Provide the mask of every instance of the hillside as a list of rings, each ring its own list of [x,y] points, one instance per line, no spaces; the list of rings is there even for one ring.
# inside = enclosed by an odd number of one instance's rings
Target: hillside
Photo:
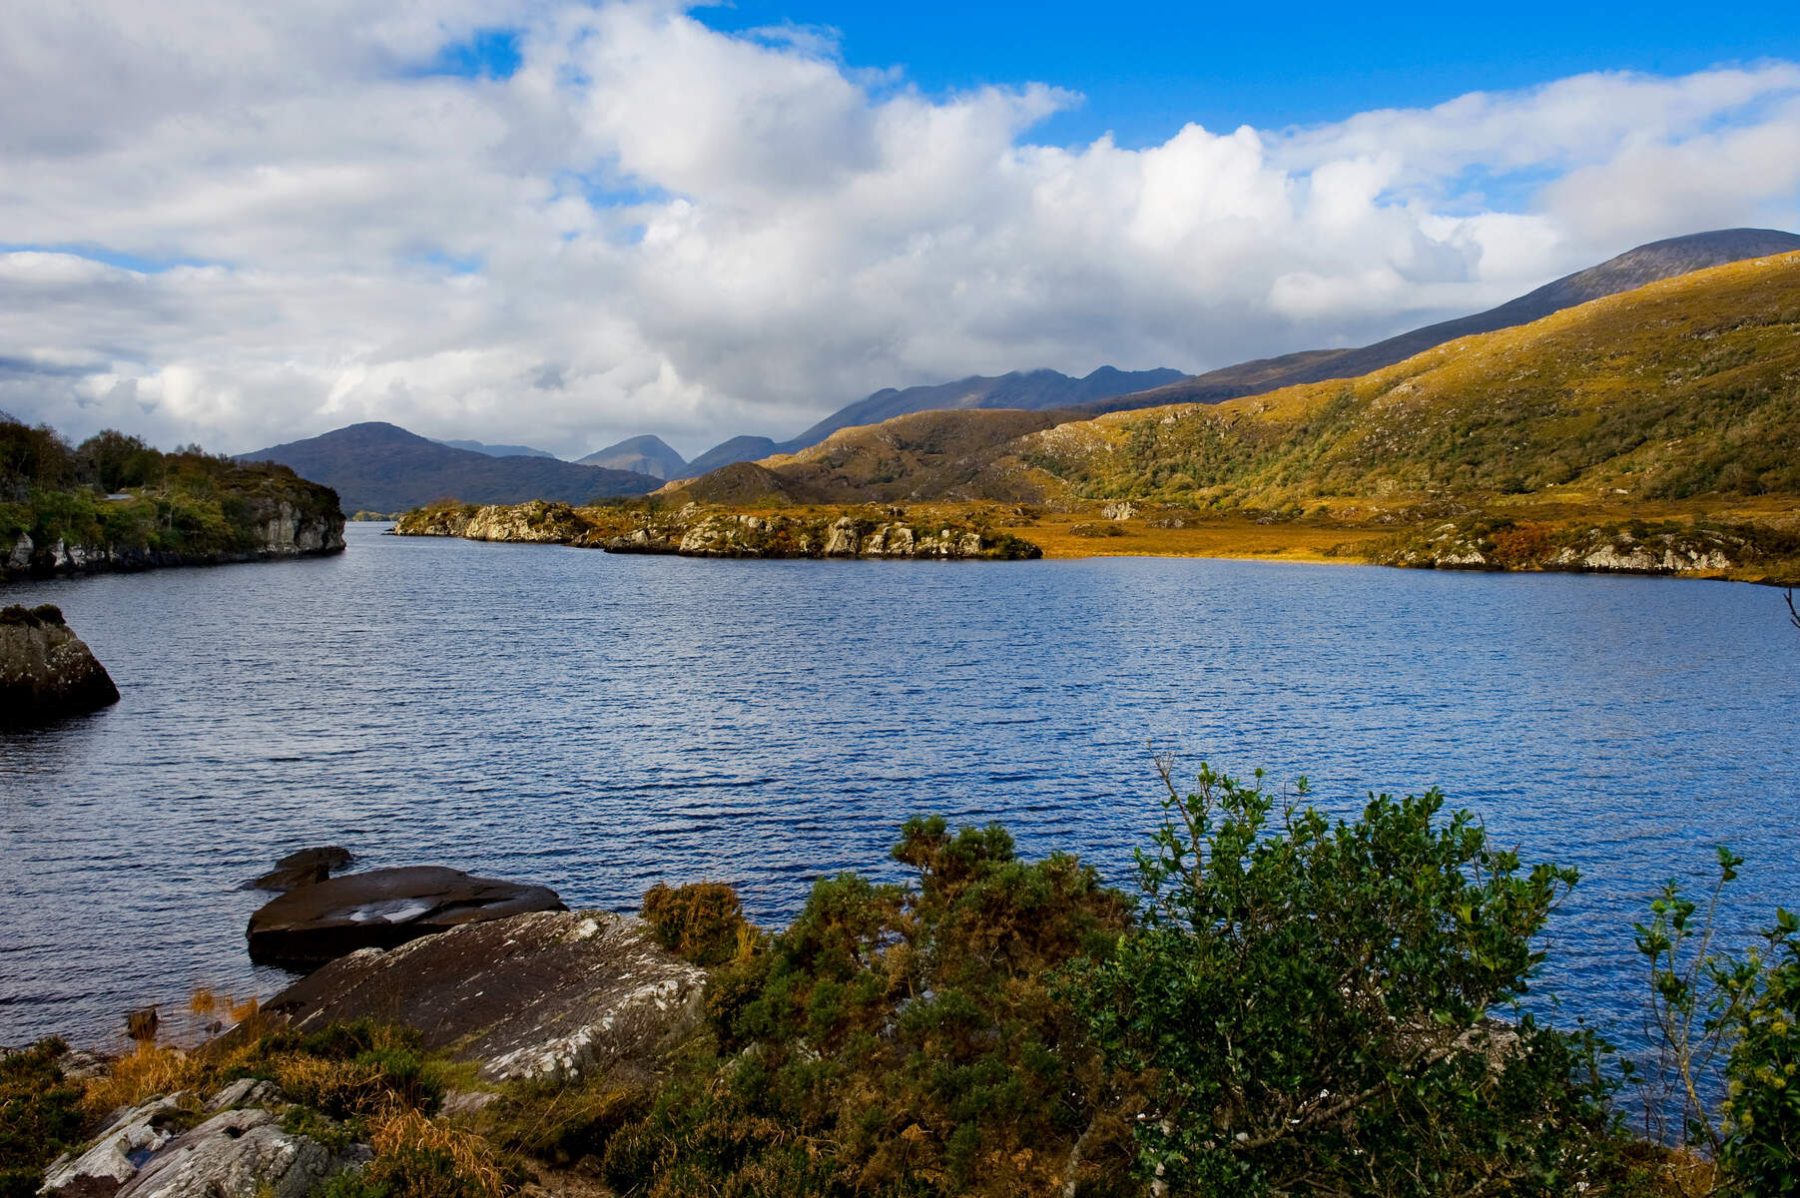
[[[1371,345],[1353,349],[1306,351],[1229,366],[1157,388],[1087,405],[1096,414],[1176,403],[1217,402],[1303,383],[1362,376],[1458,338],[1523,325],[1580,304],[1714,266],[1800,250],[1800,236],[1776,230],[1732,229],[1690,235],[1642,245],[1603,263],[1556,280],[1494,309],[1413,330]]]
[[[682,477],[687,473],[687,463],[678,452],[654,435],[643,435],[630,438],[577,459],[578,463],[637,473],[664,480]]]
[[[1400,531],[1423,521],[1505,512],[1558,521],[1692,518],[1718,512],[1786,528],[1799,520],[1793,501],[1800,493],[1800,252],[1712,268],[1571,308],[1522,327],[1466,337],[1355,380],[1318,382],[1218,404],[1186,404],[1071,421],[1053,413],[967,411],[924,413],[838,433],[814,449],[664,488],[665,497],[751,505],[958,500],[1071,504],[1125,500],[1159,505],[1171,521],[1238,510]]]
[[[683,477],[694,478],[733,464],[759,460],[781,452],[781,446],[771,438],[745,435],[730,438],[699,455],[686,465]]]
[[[1011,450],[1043,488],[1092,497],[1125,496],[1272,508],[1326,499],[1479,494],[1683,499],[1701,495],[1800,495],[1800,252],[1708,269],[1572,308],[1519,328],[1467,337],[1350,381],[1312,383],[1216,405],[1185,405],[1113,414],[1024,437]],[[999,462],[989,476],[997,487],[1008,480]]]
[[[471,440],[441,440],[437,443],[453,448],[465,450],[495,457],[505,457],[518,456],[542,458],[555,458],[555,455],[543,450],[521,445],[501,444],[489,444]]]
[[[647,493],[659,483],[649,476],[543,458],[520,456],[499,457],[448,447],[390,424],[373,422],[349,426],[316,437],[237,455],[244,462],[274,461],[336,490],[349,511],[397,512],[448,497],[476,503],[512,503],[537,498],[574,502]]]
[[[758,463],[736,463],[699,478],[673,483],[658,495],[706,503],[739,504],[902,502],[922,499],[1019,498],[991,468],[996,458],[1010,451],[1021,436],[1051,427],[1071,416],[1067,411],[974,410],[930,411],[897,417],[875,425],[839,430],[819,445],[788,455],[771,456]]]
[[[841,430],[876,424],[909,414],[951,410],[992,409],[1055,410],[1102,403],[1114,396],[1141,392],[1183,379],[1181,372],[1167,368],[1130,372],[1106,365],[1079,379],[1046,369],[1010,372],[1000,376],[973,376],[946,383],[903,388],[886,388],[841,408],[790,440],[781,443],[765,437],[737,436],[702,454],[673,477],[696,477],[732,463],[760,460],[778,454],[796,454],[820,444]]]

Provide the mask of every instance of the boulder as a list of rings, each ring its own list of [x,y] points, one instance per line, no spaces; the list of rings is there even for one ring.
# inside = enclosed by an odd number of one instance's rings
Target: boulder
[[[567,910],[553,890],[544,887],[476,877],[456,870],[437,867],[403,867],[357,873],[301,886],[270,901],[252,915],[247,930],[249,953],[255,962],[307,970],[364,947],[389,948],[461,925],[531,912]]]
[[[372,1155],[366,1146],[352,1145],[339,1152],[309,1137],[284,1131],[277,1115],[264,1109],[232,1109],[214,1116],[162,1148],[116,1194],[122,1198],[304,1198],[332,1176],[367,1162]]]
[[[177,1135],[190,1116],[181,1102],[182,1094],[157,1098],[138,1107],[123,1111],[84,1151],[64,1155],[50,1166],[38,1194],[47,1198],[109,1198],[134,1177],[143,1162]]]
[[[0,609],[0,727],[30,725],[90,712],[119,701],[119,691],[88,647],[66,624],[60,610],[48,604],[32,609],[14,605]]]
[[[282,857],[276,862],[273,870],[245,884],[245,888],[281,892],[286,892],[308,884],[324,881],[332,872],[343,869],[353,861],[352,853],[340,846],[321,846],[299,850]]]
[[[641,1075],[653,1073],[664,1049],[699,1022],[706,972],[657,946],[638,919],[604,912],[531,913],[462,926],[388,951],[361,951],[334,961],[269,1000],[262,1011],[302,1029],[365,1017],[395,1020],[420,1030],[428,1047],[447,1050],[476,1065],[483,1078],[496,1082],[517,1078],[571,1080],[592,1070]]]

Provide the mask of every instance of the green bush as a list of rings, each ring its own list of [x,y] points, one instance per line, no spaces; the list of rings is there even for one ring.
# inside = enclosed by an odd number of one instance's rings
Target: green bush
[[[614,1135],[604,1151],[605,1173],[617,1190],[662,1195],[1043,1193],[1059,1187],[1078,1156],[1071,1151],[1097,1115],[1098,1065],[1065,1007],[1051,999],[1045,980],[1054,967],[1084,953],[1105,953],[1124,925],[1126,903],[1072,857],[1057,854],[1036,863],[1016,859],[1011,838],[997,826],[950,831],[941,818],[908,821],[893,856],[918,874],[917,886],[875,884],[851,874],[818,881],[801,915],[758,954],[717,971],[710,1000],[718,1051],[699,1049],[661,1090],[647,1115]],[[1095,1134],[1082,1179],[1103,1174],[1105,1158]]]
[[[1652,1099],[1680,1118],[1678,1129],[1651,1128],[1666,1140],[1681,1140],[1713,1156],[1722,1174],[1719,1192],[1756,1197],[1800,1194],[1800,916],[1778,907],[1774,926],[1740,953],[1716,948],[1724,889],[1736,879],[1744,860],[1722,845],[1718,850],[1718,874],[1705,912],[1671,880],[1651,906],[1651,921],[1636,926],[1638,948],[1651,969],[1650,1012],[1658,1051],[1647,1073]],[[1722,1054],[1724,1097],[1716,1098],[1717,1064]]]
[[[1147,1100],[1137,1122],[1140,1169],[1180,1194],[1237,1195],[1306,1192],[1379,1195],[1562,1194],[1599,1165],[1613,1127],[1593,1039],[1552,1032],[1525,1016],[1503,1025],[1489,1015],[1521,995],[1542,957],[1532,943],[1576,872],[1543,864],[1525,871],[1514,854],[1491,848],[1484,830],[1464,811],[1441,821],[1442,795],[1371,799],[1356,822],[1333,822],[1298,795],[1280,804],[1261,782],[1247,785],[1202,767],[1195,792],[1181,796],[1168,777],[1167,819],[1138,861],[1141,925],[1110,957],[1069,969],[1062,989],[1119,1076]]]
[[[67,1045],[59,1039],[47,1039],[26,1050],[0,1057],[0,1198],[29,1198],[36,1193],[45,1167],[81,1138],[83,1119],[80,1109],[80,1088],[67,1082],[55,1061],[67,1051]]]

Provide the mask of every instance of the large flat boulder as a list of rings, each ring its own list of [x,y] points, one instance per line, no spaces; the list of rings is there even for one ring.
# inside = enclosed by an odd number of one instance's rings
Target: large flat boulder
[[[117,702],[120,694],[104,667],[98,662],[87,645],[68,627],[60,610],[49,604],[30,609],[13,604],[0,609],[0,727],[26,726],[93,711]]]
[[[573,1079],[593,1070],[652,1074],[665,1046],[697,1023],[707,974],[656,945],[638,919],[599,912],[541,912],[470,924],[387,951],[362,951],[332,962],[269,1000],[263,1010],[305,1029],[362,1017],[399,1021],[419,1030],[430,1048],[444,1049],[478,1065],[481,1076],[496,1082],[519,1078]]]
[[[546,887],[478,877],[442,867],[401,867],[351,874],[297,887],[264,905],[252,915],[247,930],[249,953],[255,962],[307,970],[362,948],[388,948],[463,925],[534,912],[567,910],[555,892]]]

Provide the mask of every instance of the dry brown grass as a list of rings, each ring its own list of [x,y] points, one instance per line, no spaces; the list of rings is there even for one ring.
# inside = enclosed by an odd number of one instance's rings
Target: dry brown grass
[[[197,1087],[207,1072],[199,1063],[180,1050],[142,1042],[130,1053],[116,1060],[107,1074],[91,1079],[86,1083],[81,1100],[82,1110],[91,1118],[98,1119],[122,1107],[136,1106],[154,1097]]]
[[[382,1159],[399,1160],[413,1154],[441,1155],[453,1162],[458,1178],[486,1198],[501,1198],[514,1192],[499,1167],[494,1146],[484,1137],[426,1116],[416,1110],[406,1109],[380,1118],[371,1128],[371,1142],[378,1159],[371,1167],[371,1176],[380,1176]]]

